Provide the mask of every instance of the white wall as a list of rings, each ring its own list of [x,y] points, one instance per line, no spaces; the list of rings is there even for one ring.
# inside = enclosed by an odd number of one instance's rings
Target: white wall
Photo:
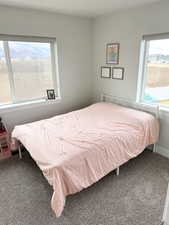
[[[139,59],[140,43],[143,35],[148,34],[169,32],[169,27],[168,23],[169,19],[169,1],[161,1],[160,3],[154,4],[140,8],[132,9],[114,13],[114,14],[107,16],[96,18],[94,22],[93,27],[94,62],[94,100],[97,100],[100,93],[103,92],[117,96],[124,97],[132,100],[136,99],[138,72]],[[106,55],[106,43],[111,42],[120,42],[120,62],[119,66],[125,67],[125,76],[124,81],[115,80],[109,79],[100,79],[100,66],[105,65]],[[167,113],[161,113],[162,118],[161,123],[160,148],[164,155],[166,152],[166,148],[169,149],[169,112]]]
[[[91,37],[92,39],[92,34],[91,30],[92,26],[91,20],[78,17],[68,16],[58,14],[29,10],[18,9],[5,7],[0,7],[0,34],[10,34],[40,36],[56,37],[58,46],[59,66],[59,73],[60,77],[62,101],[58,104],[45,105],[41,106],[36,106],[32,108],[22,109],[14,111],[4,112],[0,111],[0,116],[4,117],[10,129],[17,124],[28,122],[44,118],[74,109],[79,108],[88,104],[91,102],[91,86],[92,50],[91,48],[92,44]]]

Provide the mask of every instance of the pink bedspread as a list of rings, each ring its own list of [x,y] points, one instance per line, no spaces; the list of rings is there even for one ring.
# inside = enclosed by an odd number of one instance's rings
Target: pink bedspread
[[[114,169],[141,153],[147,146],[156,142],[159,135],[159,128],[158,121],[152,115],[142,112],[123,107],[110,103],[96,103],[84,109],[53,117],[49,119],[39,121],[15,127],[11,137],[18,139],[24,145],[43,172],[44,175],[52,186],[54,191],[51,204],[56,216],[60,216],[63,210],[65,203],[65,196],[78,192],[96,182]]]

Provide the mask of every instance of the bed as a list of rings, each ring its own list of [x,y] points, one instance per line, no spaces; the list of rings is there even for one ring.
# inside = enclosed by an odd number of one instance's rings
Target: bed
[[[66,196],[72,194],[76,193],[90,186],[115,169],[117,169],[129,160],[137,156],[148,146],[157,142],[159,134],[159,124],[157,118],[151,114],[146,112],[140,111],[117,104],[103,101],[92,105],[83,109],[60,115],[48,119],[22,125],[16,126],[11,134],[13,138],[23,144],[44,174],[50,185],[53,185],[53,193],[51,205],[57,217],[61,215],[65,205]],[[103,100],[105,100],[105,96],[102,96]]]

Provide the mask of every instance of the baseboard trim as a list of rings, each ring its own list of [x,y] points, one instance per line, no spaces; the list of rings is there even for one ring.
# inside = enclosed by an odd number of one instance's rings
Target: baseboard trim
[[[156,149],[156,153],[157,153],[165,157],[169,158],[169,149],[163,147],[159,145],[157,145]]]

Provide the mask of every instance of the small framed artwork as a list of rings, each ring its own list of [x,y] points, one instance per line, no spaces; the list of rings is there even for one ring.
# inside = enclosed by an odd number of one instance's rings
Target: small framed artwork
[[[101,78],[111,78],[111,67],[106,67],[102,66],[101,69]]]
[[[55,90],[53,89],[49,89],[45,90],[47,91],[47,96],[48,100],[52,100],[55,99]]]
[[[107,43],[106,50],[106,64],[119,64],[119,54],[120,44],[118,43],[109,43],[108,45]]]
[[[114,79],[123,80],[124,78],[124,68],[122,67],[113,67],[112,70],[112,79]]]

